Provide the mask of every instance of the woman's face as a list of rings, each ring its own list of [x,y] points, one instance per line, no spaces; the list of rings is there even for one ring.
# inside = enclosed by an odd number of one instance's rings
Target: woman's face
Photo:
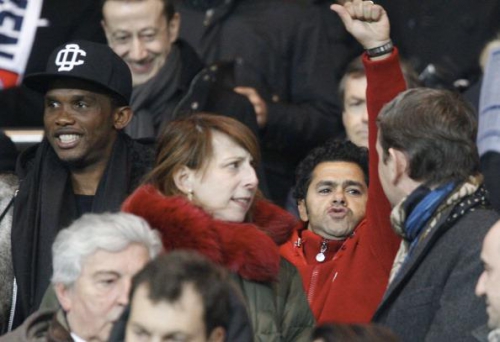
[[[239,145],[234,142],[228,135],[215,131],[212,135],[213,157],[209,160],[206,168],[198,170],[194,173],[192,185],[193,197],[193,203],[199,205],[216,219],[226,221],[239,222],[243,221],[253,201],[258,185],[258,180],[252,163],[253,159],[249,152]]]

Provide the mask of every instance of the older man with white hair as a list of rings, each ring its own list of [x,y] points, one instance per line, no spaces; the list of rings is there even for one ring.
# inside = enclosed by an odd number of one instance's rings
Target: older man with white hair
[[[104,214],[87,214],[83,216],[66,229],[59,232],[52,247],[53,267],[52,285],[61,306],[60,310],[38,311],[31,315],[17,330],[3,337],[6,340],[30,341],[36,339],[64,341],[107,341],[113,324],[121,315],[128,302],[129,291],[132,277],[149,261],[157,256],[163,247],[156,231],[152,230],[142,218],[124,213]]]

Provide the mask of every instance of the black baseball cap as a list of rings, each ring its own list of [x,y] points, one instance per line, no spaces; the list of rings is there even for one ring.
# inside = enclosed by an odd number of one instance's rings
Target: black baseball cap
[[[116,96],[125,105],[129,104],[132,91],[132,77],[128,66],[108,45],[82,40],[69,42],[58,47],[52,52],[47,63],[46,72],[30,74],[26,76],[23,82],[27,87],[44,94],[46,93],[51,83],[55,80],[67,78],[77,79],[89,82]]]

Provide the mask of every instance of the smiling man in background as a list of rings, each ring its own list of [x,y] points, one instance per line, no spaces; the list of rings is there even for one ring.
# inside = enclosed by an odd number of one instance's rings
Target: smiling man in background
[[[180,14],[175,11],[173,0],[106,0],[102,2],[103,27],[109,45],[127,64],[132,74],[133,90],[130,104],[134,112],[134,116],[125,130],[132,138],[157,137],[163,126],[177,117],[200,111],[210,112],[235,118],[245,124],[256,134],[258,133],[256,117],[252,105],[246,97],[237,93],[230,87],[225,85],[224,80],[234,78],[231,69],[215,65],[205,66],[191,46],[183,40],[177,39],[181,19]]]

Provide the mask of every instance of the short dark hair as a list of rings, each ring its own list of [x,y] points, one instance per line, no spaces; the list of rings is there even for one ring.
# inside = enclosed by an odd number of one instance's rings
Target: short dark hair
[[[368,150],[364,147],[358,146],[349,141],[338,141],[332,140],[312,150],[302,161],[296,169],[296,183],[293,194],[296,200],[300,200],[306,198],[308,188],[312,180],[312,174],[317,165],[323,162],[350,162],[359,166],[364,174],[367,186],[369,182],[368,165]]]
[[[164,13],[168,23],[171,19],[172,19],[175,13],[174,2],[174,0],[157,0],[163,2],[164,6]],[[144,0],[101,0],[100,9],[101,7],[101,15],[103,12],[103,8],[106,2],[113,1],[133,2],[146,1]]]
[[[409,176],[414,180],[424,183],[429,186],[440,185],[450,181],[462,181],[479,171],[479,157],[476,145],[477,123],[473,108],[460,94],[449,91],[425,88],[414,88],[400,94],[383,108],[378,118],[379,134],[380,143],[383,151],[382,161],[386,163],[390,147],[405,153],[409,159]]]
[[[321,339],[327,342],[343,341],[344,342],[396,342],[400,340],[392,331],[385,327],[374,324],[332,324],[325,324],[317,326],[314,330],[312,336],[312,340]]]
[[[216,327],[227,328],[229,323],[230,307],[230,293],[234,290],[229,280],[227,272],[222,268],[195,251],[177,250],[159,256],[133,277],[130,295],[131,304],[133,296],[138,287],[143,284],[147,286],[149,299],[155,303],[162,301],[172,303],[179,300],[187,284],[192,285],[194,289],[201,297],[203,302],[204,316],[207,338]]]

